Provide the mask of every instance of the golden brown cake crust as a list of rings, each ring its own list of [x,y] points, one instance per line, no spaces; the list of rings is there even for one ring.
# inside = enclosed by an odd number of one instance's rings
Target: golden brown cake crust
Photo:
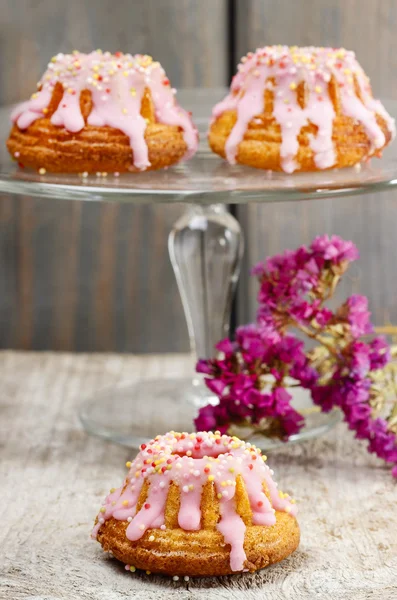
[[[379,101],[374,99],[368,78],[352,53],[344,49],[306,47],[267,46],[243,57],[226,98],[214,107],[208,139],[212,150],[232,163],[239,163],[262,169],[287,172],[314,171],[351,166],[375,156],[380,156],[385,147],[395,136],[395,122]]]
[[[147,55],[112,54],[98,50],[87,55],[76,51],[67,55],[60,53],[52,58],[38,85],[38,90],[25,102],[16,106],[10,117],[14,123],[7,144],[8,149],[14,159],[24,166],[56,172],[94,173],[151,170],[167,167],[192,156],[197,149],[198,135],[190,116],[176,101],[175,91],[160,64]]]
[[[50,172],[76,173],[115,172],[138,171],[133,166],[133,154],[128,136],[119,130],[108,126],[95,127],[87,124],[87,119],[92,109],[92,101],[90,91],[84,90],[81,95],[80,106],[85,122],[84,128],[79,133],[73,133],[52,124],[50,119],[61,101],[63,90],[57,83],[46,116],[35,121],[26,130],[21,130],[14,124],[7,142],[7,147],[11,155],[24,166],[36,169],[44,168]],[[145,133],[145,140],[148,146],[150,165],[149,170],[154,170],[166,167],[176,163],[182,159],[187,149],[181,129],[175,126],[157,123],[155,119],[155,113],[149,89],[145,91],[140,114],[148,121]]]
[[[278,171],[282,171],[280,154],[281,142],[281,129],[272,115],[264,113],[249,122],[243,141],[239,145],[236,159],[237,163],[257,168]],[[370,150],[371,146],[370,141],[363,127],[352,118],[341,115],[335,118],[332,137],[336,154],[336,163],[331,168],[342,168],[352,166],[373,155]],[[225,145],[228,138],[236,121],[236,111],[227,111],[217,118],[211,126],[208,137],[209,144],[213,152],[225,158]],[[314,162],[314,155],[309,145],[309,134],[316,135],[317,127],[311,124],[302,130],[298,137],[299,147],[296,159],[299,166],[295,172],[319,171]],[[385,147],[391,140],[391,134],[382,118],[377,115],[377,121],[386,138]]]
[[[127,539],[125,534],[128,523],[111,518],[100,527],[97,538],[105,551],[111,551],[116,558],[124,563],[140,569],[166,575],[217,576],[231,574],[230,561],[230,546],[224,544],[223,537],[217,530],[203,529],[196,532],[187,532],[179,528],[162,531],[158,529],[148,530],[140,540],[132,542]],[[276,524],[272,526],[248,526],[245,535],[244,549],[247,556],[245,569],[252,572],[282,560],[295,551],[299,544],[300,534],[298,523],[294,517],[286,513],[276,511]]]
[[[76,173],[115,172],[138,171],[133,166],[133,153],[130,146],[128,137],[119,130],[107,126],[101,127],[85,126],[84,130],[78,133],[72,133],[51,124],[47,117],[36,121],[24,131],[19,130],[14,124],[6,146],[13,157],[17,155],[18,161],[24,166],[36,169],[44,168],[50,172]],[[155,170],[170,166],[180,161],[186,152],[186,144],[178,127],[160,124],[148,125],[145,135],[145,140],[148,146],[149,158],[151,165],[147,170]]]

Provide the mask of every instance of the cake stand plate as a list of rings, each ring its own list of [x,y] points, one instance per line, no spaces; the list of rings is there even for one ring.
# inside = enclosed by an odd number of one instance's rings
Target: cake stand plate
[[[128,447],[134,448],[159,434],[164,433],[170,429],[181,432],[190,431],[199,407],[216,399],[208,394],[199,379],[166,379],[162,381],[156,380],[148,380],[103,390],[94,397],[83,403],[80,413],[80,418],[85,428],[89,433]],[[341,414],[337,409],[327,414],[323,413],[311,402],[310,395],[305,389],[294,388],[290,390],[293,397],[292,404],[305,418],[305,425],[299,433],[290,437],[287,443],[296,443],[324,434],[340,420]],[[269,451],[286,443],[276,438],[271,439],[241,428],[233,433],[250,441],[263,450]]]
[[[10,128],[9,119],[10,108],[0,109],[0,192],[70,200],[146,203],[182,202],[187,204],[186,211],[175,224],[169,236],[169,252],[181,295],[188,328],[191,348],[196,357],[205,358],[213,356],[215,343],[228,335],[232,297],[238,278],[243,249],[243,235],[239,223],[227,210],[227,204],[254,202],[279,202],[329,198],[384,190],[397,184],[397,142],[391,145],[380,160],[375,159],[357,168],[289,175],[262,171],[242,166],[232,167],[209,151],[205,135],[212,106],[226,94],[225,89],[185,90],[179,92],[181,105],[192,111],[199,128],[201,140],[198,154],[190,161],[166,170],[155,172],[125,174],[119,177],[114,174],[76,175],[39,174],[27,169],[21,169],[10,158],[4,145]],[[106,439],[136,448],[147,439],[171,429],[188,431],[193,429],[193,421],[200,407],[216,401],[198,377],[193,379],[144,381],[121,387],[104,390],[82,404],[80,418],[87,431]],[[306,426],[300,433],[292,437],[288,443],[299,441],[322,434],[339,420],[339,412],[323,414],[313,407],[307,392],[294,387],[294,406],[306,415]],[[279,444],[257,435],[249,439],[266,450]],[[391,115],[397,116],[397,102],[383,102]]]

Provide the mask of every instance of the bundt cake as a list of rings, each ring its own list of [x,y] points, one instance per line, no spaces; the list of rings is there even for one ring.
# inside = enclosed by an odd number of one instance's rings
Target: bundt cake
[[[208,432],[190,434],[171,432],[142,445],[135,461],[127,463],[128,474],[120,488],[111,490],[99,512],[92,536],[98,539],[105,551],[109,551],[130,570],[140,569],[175,576],[215,576],[244,571],[255,571],[283,559],[295,550],[299,543],[299,528],[295,518],[296,505],[290,497],[278,490],[273,475],[259,449],[234,437]]]
[[[17,106],[11,116],[14,124],[7,142],[9,152],[24,166],[56,172],[111,172],[138,171],[166,167],[194,154],[198,144],[198,134],[189,114],[177,105],[175,98],[175,93],[161,65],[149,56],[103,52],[99,50],[87,55],[76,51],[69,55],[59,54],[52,59],[38,85],[38,91],[32,95],[31,99]]]
[[[312,171],[338,167],[348,167],[374,156],[378,156],[395,135],[394,121],[379,101],[373,98],[369,80],[352,52],[342,49],[306,47],[268,46],[257,50],[243,58],[231,85],[230,92],[225,99],[214,107],[212,121],[209,132],[209,143],[212,150],[226,159],[232,164],[239,163],[259,168],[291,173],[297,171]]]

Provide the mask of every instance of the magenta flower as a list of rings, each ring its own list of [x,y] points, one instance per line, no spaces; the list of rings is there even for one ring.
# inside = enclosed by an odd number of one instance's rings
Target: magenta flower
[[[374,418],[371,401],[379,399],[379,392],[373,372],[385,368],[391,357],[390,349],[384,338],[362,339],[373,332],[367,298],[353,294],[334,313],[325,305],[350,263],[358,258],[358,251],[355,245],[336,236],[323,235],[316,238],[311,244],[270,258],[254,267],[251,272],[259,281],[257,322],[237,328],[235,342],[225,338],[216,345],[220,355],[214,359],[197,361],[197,371],[204,374],[206,385],[217,396],[219,403],[201,408],[195,422],[198,430],[215,429],[226,432],[232,424],[241,424],[268,431],[285,439],[297,433],[304,424],[304,418],[291,405],[291,379],[311,392],[313,402],[326,413],[336,407],[342,411],[346,423],[359,439],[368,441],[368,450],[392,464],[392,474],[397,477],[397,454],[396,435],[390,430],[387,419]],[[302,340],[295,335],[296,330],[310,339],[311,345],[307,348]]]

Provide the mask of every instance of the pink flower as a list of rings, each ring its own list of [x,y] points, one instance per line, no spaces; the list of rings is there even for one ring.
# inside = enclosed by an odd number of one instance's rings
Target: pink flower
[[[346,241],[335,235],[330,236],[326,235],[316,237],[314,241],[311,243],[310,248],[314,253],[322,257],[326,260],[329,260],[333,263],[345,261],[353,262],[359,258],[359,253],[357,247],[350,241]]]

